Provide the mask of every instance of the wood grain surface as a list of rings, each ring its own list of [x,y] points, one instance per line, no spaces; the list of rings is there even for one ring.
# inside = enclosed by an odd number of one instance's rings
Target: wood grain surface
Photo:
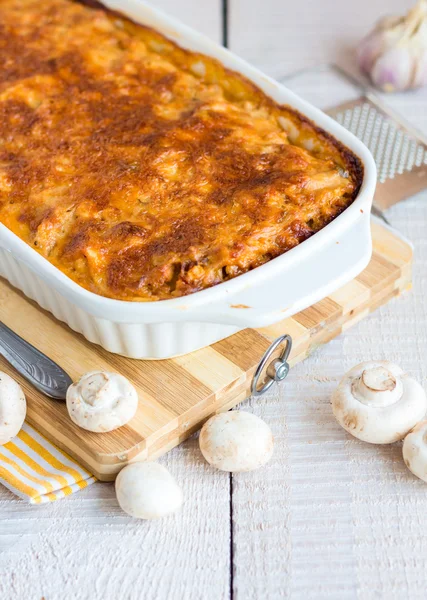
[[[215,471],[202,460],[194,436],[160,459],[182,486],[185,498],[183,509],[172,518],[157,522],[134,521],[119,511],[112,484],[98,484],[50,506],[31,508],[4,488],[0,488],[0,598],[7,600],[100,600],[231,600],[275,600],[288,597],[292,600],[425,600],[427,585],[427,487],[409,473],[403,463],[399,444],[379,448],[353,440],[334,421],[328,399],[344,372],[361,360],[388,359],[395,361],[427,387],[427,242],[427,192],[423,193],[386,211],[390,223],[415,243],[412,292],[386,304],[292,368],[287,380],[260,398],[247,400],[240,407],[261,417],[270,425],[276,438],[273,460],[260,471],[230,475]],[[382,13],[401,12],[413,4],[412,0],[361,0],[356,4],[331,1],[228,0],[231,19],[229,37],[235,51],[280,79],[297,70],[324,62],[337,62],[354,69],[353,47]],[[150,0],[191,24],[211,31],[212,16],[220,14],[220,3],[214,0]],[[427,89],[382,98],[427,135]],[[321,81],[307,91],[315,104],[322,98],[327,108],[335,102],[337,87]]]
[[[70,420],[64,403],[50,400],[19,377],[27,397],[27,419],[36,428],[79,461],[101,480],[111,480],[126,463],[135,460],[149,460],[159,456],[188,437],[212,414],[230,408],[249,396],[254,372],[266,350],[275,339],[284,334],[290,334],[294,340],[290,361],[291,366],[306,358],[315,348],[331,339],[408,287],[411,279],[412,249],[408,244],[378,223],[373,223],[372,228],[374,250],[370,264],[355,280],[334,294],[290,318],[261,330],[246,329],[211,346],[181,357],[162,361],[138,361],[112,354],[89,342],[33,303],[4,282],[0,282],[0,320],[63,367],[75,381],[84,373],[96,369],[121,373],[133,383],[139,395],[139,403],[136,416],[125,426],[106,434],[92,433],[80,428]],[[1,369],[16,377],[14,369],[2,358],[0,362]]]

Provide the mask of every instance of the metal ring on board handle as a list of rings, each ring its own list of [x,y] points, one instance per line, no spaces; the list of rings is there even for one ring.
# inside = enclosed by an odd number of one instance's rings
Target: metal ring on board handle
[[[292,345],[292,339],[290,335],[283,335],[275,340],[266,351],[259,364],[254,375],[251,386],[251,394],[254,396],[260,396],[270,389],[275,382],[279,382],[283,380],[287,377],[290,368],[287,360],[291,351]],[[259,378],[269,359],[274,352],[284,341],[286,345],[279,357],[270,362],[267,368],[267,381],[259,390],[258,387]]]

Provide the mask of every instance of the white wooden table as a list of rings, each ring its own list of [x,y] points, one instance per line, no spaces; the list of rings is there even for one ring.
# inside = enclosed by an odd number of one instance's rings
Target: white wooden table
[[[413,292],[389,304],[294,368],[284,384],[260,399],[241,405],[269,422],[277,439],[272,463],[260,471],[232,476],[212,470],[200,457],[195,437],[162,459],[184,488],[186,502],[180,514],[159,522],[133,521],[118,509],[112,484],[97,484],[73,497],[45,507],[31,508],[1,487],[0,491],[0,599],[4,600],[116,599],[170,600],[193,599],[219,600],[233,598],[240,600],[287,598],[298,599],[425,599],[427,595],[427,486],[411,476],[402,463],[400,445],[373,447],[351,438],[334,423],[329,403],[330,393],[344,372],[359,361],[374,358],[390,358],[401,365],[427,386],[427,192],[388,211],[391,223],[414,241],[416,252]],[[232,49],[274,76],[279,78],[301,67],[332,61],[352,67],[352,48],[378,14],[408,7],[411,0],[360,0],[352,3],[333,0],[229,0],[229,43]],[[159,4],[216,39],[221,40],[220,0],[156,0]],[[427,134],[427,91],[385,99]]]

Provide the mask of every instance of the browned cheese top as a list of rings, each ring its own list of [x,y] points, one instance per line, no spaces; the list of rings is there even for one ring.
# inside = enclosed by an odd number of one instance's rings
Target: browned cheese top
[[[289,250],[326,225],[354,200],[363,178],[362,164],[350,151],[289,107],[278,105],[247,80],[206,56],[186,51],[149,28],[138,25],[111,11],[66,0],[0,0],[0,221],[76,283],[100,295],[123,300],[157,300],[186,295],[217,284],[252,269]]]

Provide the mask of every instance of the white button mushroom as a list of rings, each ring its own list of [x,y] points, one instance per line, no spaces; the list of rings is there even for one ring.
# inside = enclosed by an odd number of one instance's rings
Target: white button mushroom
[[[83,375],[80,380],[69,387],[66,396],[67,408],[72,421],[82,428],[94,432],[108,432],[118,428],[129,422],[135,414],[138,404],[138,395],[132,384],[124,377],[116,373],[97,371],[93,371]]]
[[[115,487],[117,499],[120,506],[126,513],[133,517],[143,519],[157,519],[171,514],[179,509],[183,501],[182,491],[168,470],[159,463],[151,462],[137,462],[124,467],[119,473],[116,479]]]
[[[21,428],[24,422],[26,414],[26,401],[25,396],[21,387],[14,379],[4,372],[0,372],[0,445],[4,445],[17,435]]]
[[[251,413],[240,411],[232,411],[213,416],[203,425],[199,439],[200,450],[207,462],[218,469],[229,472],[250,471],[258,468],[265,464],[271,458],[273,451],[273,438],[271,430],[265,422]]]
[[[394,364],[387,361],[367,362],[357,365],[346,374],[332,396],[332,406],[334,415],[338,422],[343,428],[354,436],[364,441],[379,444],[385,444],[394,442],[403,438],[414,425],[424,417],[427,409],[427,400],[423,388],[413,379],[403,372],[401,368]]]
[[[427,421],[425,420],[417,424],[411,432],[406,437],[404,441],[402,451],[405,464],[412,473],[423,481],[427,482]]]

